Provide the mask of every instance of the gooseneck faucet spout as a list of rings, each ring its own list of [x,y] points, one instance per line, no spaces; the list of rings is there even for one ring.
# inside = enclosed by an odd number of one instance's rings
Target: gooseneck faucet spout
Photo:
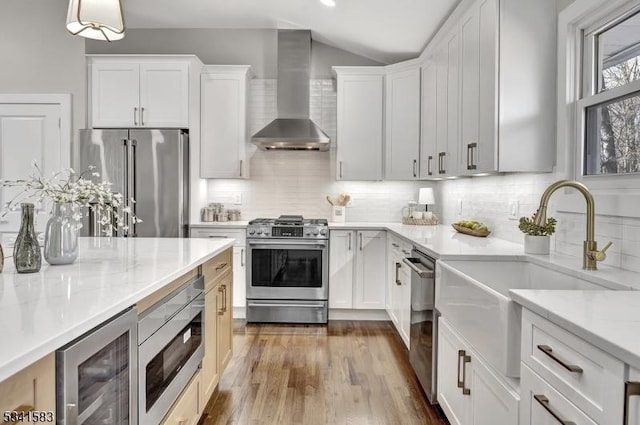
[[[597,270],[597,261],[603,261],[606,257],[605,251],[612,245],[610,241],[601,252],[597,250],[597,243],[595,240],[595,202],[592,195],[584,184],[574,181],[566,180],[562,180],[554,183],[547,187],[542,196],[539,207],[533,220],[534,224],[541,226],[545,224],[547,220],[546,213],[549,200],[552,194],[559,189],[563,187],[571,187],[578,190],[584,196],[586,203],[586,240],[584,241],[583,258],[583,269],[590,270]]]

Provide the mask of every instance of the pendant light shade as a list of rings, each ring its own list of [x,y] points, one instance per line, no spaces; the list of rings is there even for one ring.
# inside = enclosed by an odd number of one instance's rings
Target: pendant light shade
[[[121,40],[124,36],[125,25],[120,0],[70,0],[69,5],[67,19],[67,28],[70,33],[92,39],[107,41]]]

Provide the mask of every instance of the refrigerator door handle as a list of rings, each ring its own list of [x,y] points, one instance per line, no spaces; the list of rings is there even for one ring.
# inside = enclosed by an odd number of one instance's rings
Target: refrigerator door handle
[[[134,218],[136,211],[136,204],[135,197],[137,196],[136,187],[136,147],[137,143],[136,140],[130,140],[130,154],[128,162],[129,166],[128,172],[129,176],[128,197],[130,209],[127,221],[129,224],[130,236],[136,237],[136,224]]]
[[[123,171],[123,186],[124,194],[123,192],[124,206],[128,206],[129,192],[129,170],[130,166],[129,155],[128,139],[122,139],[123,147],[123,160],[124,164]],[[123,236],[128,236],[128,231],[123,229],[122,232]],[[117,230],[120,231],[120,229]]]

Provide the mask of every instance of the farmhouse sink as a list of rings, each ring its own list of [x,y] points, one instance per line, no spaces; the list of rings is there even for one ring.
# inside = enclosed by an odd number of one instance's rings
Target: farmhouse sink
[[[550,289],[601,290],[606,288],[570,275],[548,269],[526,261],[449,260],[438,262],[436,270],[436,308],[496,370],[508,377],[518,378],[520,374],[521,314],[521,307],[510,299],[509,289]]]

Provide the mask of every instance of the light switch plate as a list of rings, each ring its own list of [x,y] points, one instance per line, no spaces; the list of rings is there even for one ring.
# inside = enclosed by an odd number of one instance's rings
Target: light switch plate
[[[458,216],[462,216],[462,213],[463,203],[462,199],[458,199],[458,210],[457,212]]]
[[[234,194],[234,198],[233,203],[236,205],[241,205],[242,203],[242,194],[241,192],[237,192]]]
[[[508,205],[508,219],[511,220],[517,220],[519,216],[519,201],[517,200],[509,200]]]

